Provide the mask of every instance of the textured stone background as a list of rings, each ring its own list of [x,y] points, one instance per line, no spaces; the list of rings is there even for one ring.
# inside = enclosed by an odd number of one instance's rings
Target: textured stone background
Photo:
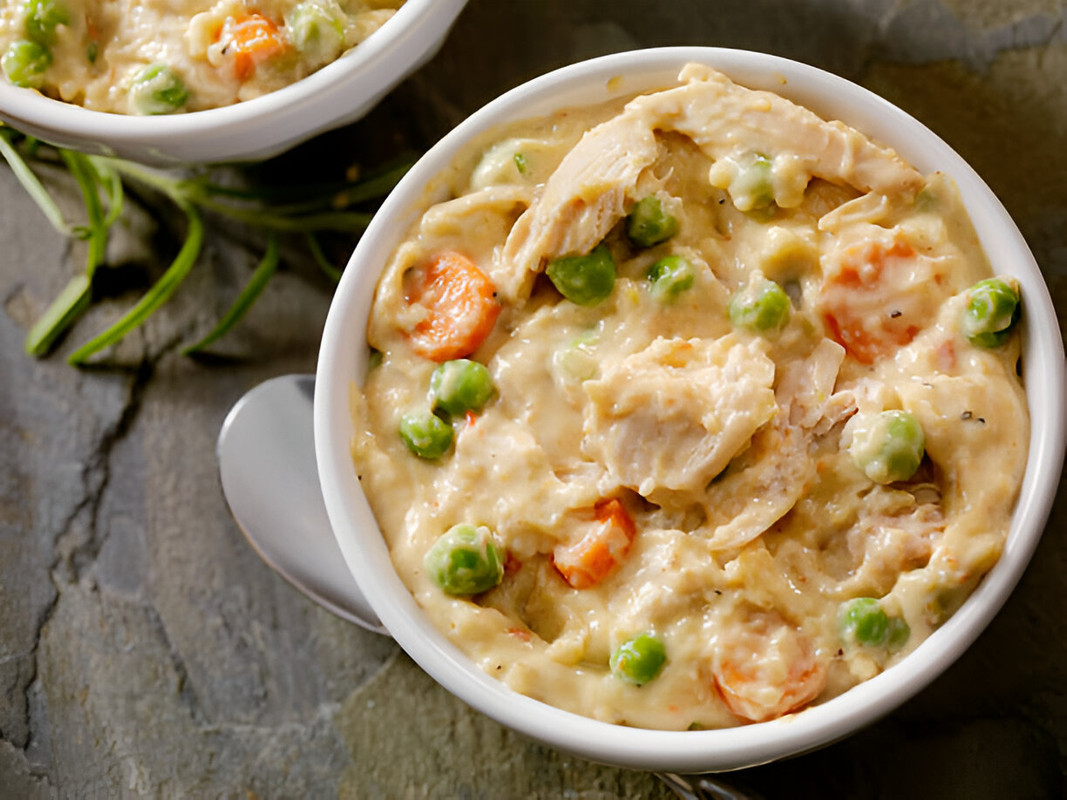
[[[331,288],[316,270],[294,256],[249,316],[220,346],[226,357],[204,364],[177,355],[177,345],[206,331],[253,268],[257,243],[250,233],[215,227],[198,268],[162,313],[118,348],[104,368],[75,371],[61,357],[131,304],[135,293],[105,298],[51,358],[35,362],[22,354],[21,342],[37,314],[82,263],[84,252],[55,235],[6,170],[0,167],[0,735],[0,798],[92,797],[595,798],[671,796],[652,775],[586,764],[529,743],[465,707],[424,676],[391,641],[346,624],[308,602],[258,560],[229,518],[215,478],[214,440],[225,413],[244,391],[274,374],[311,371]],[[703,43],[763,50],[814,63],[865,85],[924,120],[976,167],[1016,218],[1044,271],[1064,322],[1067,299],[1067,17],[1061,0],[523,0],[472,0],[440,55],[360,124],[325,137],[270,166],[277,173],[335,169],[430,143],[486,100],[539,72],[588,56],[641,46]],[[817,753],[729,777],[768,798],[1060,798],[1067,772],[1066,498],[1063,491],[1030,570],[1003,611],[973,648],[928,689],[877,725]],[[147,285],[177,245],[169,215],[132,204],[109,251],[109,263],[129,280]],[[60,177],[51,184],[76,209],[71,186]]]

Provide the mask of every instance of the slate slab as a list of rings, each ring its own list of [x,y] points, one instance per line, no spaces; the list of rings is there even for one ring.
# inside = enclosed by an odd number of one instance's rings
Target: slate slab
[[[24,332],[85,256],[55,234],[4,168],[0,172],[0,798],[98,797],[559,797],[672,797],[652,775],[583,763],[530,743],[475,713],[435,685],[390,641],[345,623],[306,601],[259,561],[230,520],[217,485],[213,442],[226,411],[243,392],[274,374],[311,371],[332,285],[295,250],[248,318],[219,345],[222,358],[202,363],[178,355],[178,346],[207,331],[251,271],[263,243],[254,234],[211,222],[208,249],[188,282],[143,330],[118,347],[105,368],[79,371],[66,365],[62,356],[129,306],[137,291],[104,298],[50,359],[32,360],[20,351]],[[765,50],[814,63],[862,83],[918,116],[970,160],[1014,214],[1047,277],[1063,323],[1067,310],[1067,29],[1059,0],[678,0],[662,2],[575,0],[472,0],[440,54],[364,120],[269,165],[282,176],[424,149],[482,102],[539,72],[588,56],[645,45],[708,44]],[[767,797],[1062,798],[1067,770],[1067,638],[1065,602],[1067,495],[1061,491],[1048,531],[1018,590],[978,643],[937,682],[891,716],[848,740],[810,755],[728,776]],[[130,206],[108,255],[135,289],[147,286],[177,245],[180,223],[152,200]],[[70,182],[47,173],[66,209],[77,209]]]

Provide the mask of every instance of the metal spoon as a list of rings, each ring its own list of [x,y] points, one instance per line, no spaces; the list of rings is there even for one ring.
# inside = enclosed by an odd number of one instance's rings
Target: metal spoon
[[[266,381],[245,394],[229,412],[222,425],[216,445],[222,491],[239,528],[262,559],[303,594],[339,616],[382,635],[388,635],[348,569],[333,534],[319,487],[313,436],[314,375],[285,375]],[[671,773],[656,773],[682,800],[759,800],[755,795],[742,793],[707,775],[683,776]]]
[[[303,594],[339,616],[372,631],[389,636],[350,573],[331,529],[319,486],[313,439],[314,375],[286,375],[263,382],[243,396],[225,417],[217,442],[217,456],[223,493],[239,528],[262,559]]]

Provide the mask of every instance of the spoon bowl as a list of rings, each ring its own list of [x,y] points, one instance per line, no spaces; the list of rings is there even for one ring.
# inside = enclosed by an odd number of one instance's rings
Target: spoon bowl
[[[383,635],[388,634],[349,571],[331,529],[319,487],[314,448],[312,415],[314,390],[314,375],[284,375],[262,383],[243,396],[226,416],[216,444],[221,487],[237,525],[258,555],[298,590],[337,615],[364,628]]]

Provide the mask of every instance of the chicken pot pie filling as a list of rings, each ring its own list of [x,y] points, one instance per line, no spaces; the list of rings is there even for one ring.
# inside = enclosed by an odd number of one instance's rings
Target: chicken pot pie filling
[[[952,614],[996,561],[1004,544],[1026,461],[1029,423],[1019,365],[1019,287],[993,274],[950,179],[921,175],[891,150],[771,93],[743,88],[709,67],[689,65],[673,88],[514,126],[478,148],[448,176],[451,198],[429,207],[391,258],[377,287],[367,334],[373,357],[364,385],[352,390],[354,464],[402,580],[437,627],[481,668],[522,694],[598,720],[657,729],[715,728],[778,718],[837,695],[899,662]]]
[[[143,0],[134,4],[92,0],[23,0],[8,2],[0,11],[0,66],[7,80],[15,85],[37,89],[53,97],[94,110],[127,114],[164,114],[226,106],[271,92],[311,74],[362,42],[391,18],[404,0],[219,0],[215,2],[176,2],[172,0]]]

